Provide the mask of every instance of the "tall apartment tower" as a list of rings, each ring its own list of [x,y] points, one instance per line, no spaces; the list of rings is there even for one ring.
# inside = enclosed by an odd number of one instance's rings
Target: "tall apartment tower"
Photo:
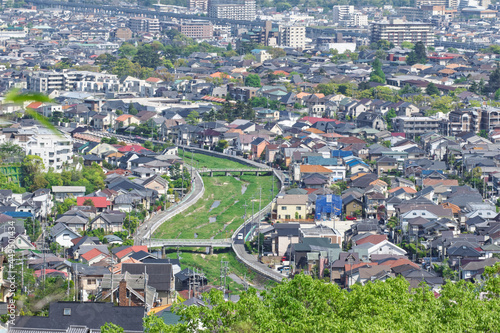
[[[375,43],[380,40],[386,40],[393,43],[394,45],[399,46],[405,41],[413,43],[419,42],[423,42],[427,47],[434,46],[434,35],[431,24],[416,22],[407,22],[400,19],[395,19],[388,22],[387,21],[377,22],[373,22],[371,26],[371,42]]]
[[[460,0],[416,0],[415,5],[417,7],[426,6],[424,5],[437,6],[444,6],[447,8],[453,9],[457,9],[459,6]]]
[[[340,24],[341,22],[349,19],[350,15],[354,14],[354,6],[350,5],[336,5],[334,6],[333,7],[333,23],[337,23]]]
[[[188,6],[189,10],[194,10],[199,9],[197,10],[207,11],[208,9],[208,0],[189,0]]]
[[[305,26],[279,26],[279,43],[281,46],[294,48],[301,49],[305,47]]]
[[[133,17],[129,19],[129,28],[134,32],[141,32],[158,33],[160,30],[159,21],[160,20],[156,19],[141,17]]]
[[[208,16],[213,18],[217,18],[237,20],[241,20],[254,21],[256,17],[256,0],[209,0],[208,7]]]

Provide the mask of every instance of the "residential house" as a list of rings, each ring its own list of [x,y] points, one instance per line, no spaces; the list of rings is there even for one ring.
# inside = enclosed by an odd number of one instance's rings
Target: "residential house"
[[[378,175],[381,176],[393,170],[397,170],[398,168],[398,164],[396,159],[388,156],[383,156],[378,159],[376,164]]]
[[[73,239],[79,238],[82,236],[77,233],[68,227],[66,224],[59,222],[54,225],[50,230],[50,236],[52,241],[57,243],[64,248],[68,248],[74,245],[71,241]]]
[[[89,332],[98,331],[107,323],[111,323],[123,328],[123,333],[138,333],[143,332],[143,325],[142,320],[144,316],[144,308],[140,307],[128,307],[114,306],[114,304],[109,302],[56,302],[50,304],[47,316],[17,316],[15,325],[12,325],[12,330],[16,332],[50,331],[57,332],[69,332],[77,330],[80,332]]]
[[[276,205],[277,219],[282,220],[305,219],[306,215],[310,213],[309,199],[307,195],[284,195],[277,198]]]
[[[156,289],[159,303],[165,305],[171,303],[175,298],[175,280],[172,265],[171,263],[165,263],[161,262],[157,263],[155,261],[148,263],[122,263],[122,273],[128,272],[132,274],[139,274],[146,273],[148,276],[148,285]]]
[[[62,202],[63,201],[67,198],[74,198],[82,196],[84,196],[86,190],[85,186],[52,186],[52,192],[54,196],[54,200]]]

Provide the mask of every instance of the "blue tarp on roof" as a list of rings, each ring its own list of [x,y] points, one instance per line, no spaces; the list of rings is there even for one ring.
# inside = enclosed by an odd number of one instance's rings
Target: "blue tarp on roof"
[[[342,198],[337,195],[330,194],[326,195],[318,195],[316,201],[316,205],[315,209],[316,219],[326,218],[327,214],[339,216],[342,214]]]
[[[431,174],[435,172],[442,174],[444,174],[443,170],[422,170],[422,175],[427,175]]]
[[[26,218],[33,217],[32,213],[28,212],[15,212],[10,211],[6,212],[3,212],[3,214],[7,215],[14,218]]]
[[[331,153],[332,158],[343,158],[348,157],[353,155],[352,151],[333,150],[332,150]]]

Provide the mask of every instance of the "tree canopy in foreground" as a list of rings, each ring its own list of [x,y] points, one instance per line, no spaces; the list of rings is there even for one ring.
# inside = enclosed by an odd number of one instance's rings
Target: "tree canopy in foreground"
[[[500,276],[500,264],[493,268],[487,268],[485,274],[486,278],[481,285],[463,281],[456,283],[448,282],[437,295],[426,286],[410,290],[408,281],[401,277],[381,282],[369,283],[364,286],[355,285],[350,292],[332,284],[303,275],[298,275],[292,280],[286,281],[263,294],[260,300],[254,288],[243,294],[237,303],[223,301],[222,293],[214,290],[205,299],[212,307],[178,306],[175,311],[184,321],[174,326],[165,325],[159,317],[151,316],[145,318],[145,332],[151,333],[168,332],[344,332],[497,332],[500,325]]]

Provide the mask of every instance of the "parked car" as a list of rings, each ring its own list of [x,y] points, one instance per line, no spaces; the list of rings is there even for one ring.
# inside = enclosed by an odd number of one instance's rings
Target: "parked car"
[[[357,217],[351,216],[346,216],[346,220],[357,220]]]
[[[244,233],[238,233],[237,236],[238,241],[239,240],[243,240],[244,239],[243,234]]]

